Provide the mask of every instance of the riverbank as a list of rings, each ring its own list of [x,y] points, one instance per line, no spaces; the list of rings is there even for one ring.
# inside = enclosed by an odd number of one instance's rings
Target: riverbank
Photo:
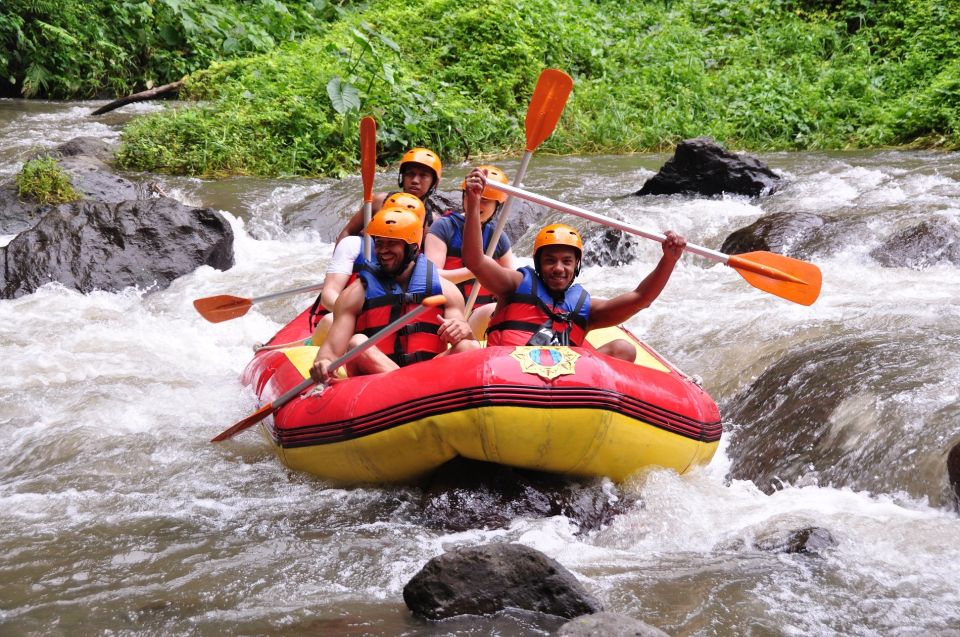
[[[575,89],[556,133],[539,148],[541,154],[630,153],[666,150],[685,138],[709,135],[735,150],[821,150],[903,146],[951,149],[960,146],[960,2],[953,9],[933,0],[896,0],[868,5],[850,0],[819,7],[810,3],[724,2],[562,2],[555,0],[434,0],[422,4],[375,0],[363,9],[345,13],[322,34],[262,55],[212,66],[189,77],[186,94],[203,103],[135,121],[126,132],[119,160],[125,168],[193,175],[339,176],[356,172],[358,157],[357,123],[363,114],[376,115],[381,163],[390,162],[411,145],[428,145],[449,161],[520,152],[523,119],[535,79],[544,65],[564,69],[575,78]]]

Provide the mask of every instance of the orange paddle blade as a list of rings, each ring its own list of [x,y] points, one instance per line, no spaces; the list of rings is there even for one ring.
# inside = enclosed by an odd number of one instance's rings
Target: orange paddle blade
[[[812,305],[818,297],[821,289],[822,277],[820,269],[814,264],[782,255],[764,251],[758,251],[749,253],[730,256],[726,264],[735,269],[752,286],[780,297],[805,306]]]
[[[374,177],[376,168],[376,124],[373,117],[367,116],[362,119],[360,123],[361,169],[363,188],[363,198],[364,202],[371,202],[372,198]]]
[[[195,309],[209,322],[216,323],[225,321],[245,315],[253,304],[252,299],[226,295],[215,296],[198,299],[193,302]]]
[[[556,69],[545,69],[540,75],[530,103],[525,122],[527,144],[526,150],[531,153],[546,139],[552,134],[559,120],[573,86],[573,80],[568,74]]]
[[[251,414],[224,431],[212,439],[211,442],[219,442],[231,438],[235,435],[258,423],[274,412],[273,402],[263,406]]]

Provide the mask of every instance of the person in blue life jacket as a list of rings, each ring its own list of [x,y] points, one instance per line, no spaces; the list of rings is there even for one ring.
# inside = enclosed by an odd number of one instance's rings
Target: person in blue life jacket
[[[456,283],[465,299],[469,297],[476,282],[473,274],[463,264],[462,253],[464,218],[462,213],[451,211],[433,223],[424,241],[424,254],[440,268],[440,275]],[[483,249],[486,253],[492,239],[496,224],[492,222],[507,198],[506,194],[488,187],[483,190],[478,206],[482,230]],[[481,286],[469,322],[478,338],[484,334],[496,300],[490,292]],[[499,238],[493,257],[502,267],[514,269],[514,258],[509,238],[504,232]],[[502,170],[494,166],[485,165],[477,167],[484,171],[488,180],[493,180],[506,184],[509,180]],[[466,194],[466,178],[460,188]]]
[[[402,328],[391,338],[387,338],[346,365],[347,374],[352,376],[392,371],[404,366],[431,359],[439,355],[452,354],[479,348],[479,344],[463,316],[464,299],[454,284],[440,277],[435,266],[420,251],[423,234],[421,219],[408,210],[393,207],[382,209],[370,222],[366,232],[374,239],[375,263],[367,263],[360,269],[359,278],[341,293],[335,304],[333,322],[311,368],[311,376],[320,383],[331,378],[330,363],[351,348],[355,347],[402,315],[419,306],[424,298],[439,294],[446,296],[446,304],[434,311],[426,312],[416,321]]]
[[[325,275],[323,289],[310,311],[310,326],[314,330],[310,343],[318,346],[322,344],[332,324],[333,317],[332,313],[337,299],[344,289],[355,280],[364,261],[362,257],[363,248],[362,237],[351,235],[339,241],[336,245]],[[389,195],[383,202],[383,208],[398,207],[411,211],[423,220],[426,214],[424,203],[417,197],[408,193],[398,192]]]
[[[686,239],[671,231],[667,232],[660,261],[635,289],[610,299],[594,298],[574,281],[580,270],[583,250],[582,240],[576,228],[563,224],[549,225],[539,231],[534,244],[534,268],[508,269],[484,254],[481,245],[481,230],[479,202],[486,184],[486,176],[482,170],[474,169],[467,177],[463,250],[464,264],[475,274],[478,281],[499,299],[487,330],[487,345],[558,345],[583,346],[588,330],[621,324],[653,302],[663,290],[686,246]],[[630,361],[636,360],[636,348],[626,340],[617,339],[598,348],[601,353]]]
[[[405,153],[401,159],[398,176],[398,186],[401,192],[414,195],[423,202],[427,213],[424,218],[424,226],[427,230],[433,221],[443,215],[445,211],[442,201],[434,197],[442,175],[442,163],[436,153],[427,148],[413,148]],[[364,222],[362,206],[351,218],[338,235],[336,240],[338,243],[348,236],[358,236],[362,233]],[[392,192],[379,192],[374,194],[372,201],[372,213],[374,214],[381,209]]]

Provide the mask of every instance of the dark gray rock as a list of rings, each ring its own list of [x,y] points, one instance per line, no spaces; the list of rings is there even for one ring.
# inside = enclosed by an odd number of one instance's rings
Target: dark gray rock
[[[828,549],[836,546],[837,542],[827,528],[811,526],[800,529],[791,530],[785,533],[780,532],[771,534],[757,540],[756,544],[759,549],[770,552],[785,553],[819,554]]]
[[[463,615],[489,615],[507,608],[515,608],[571,618],[601,610],[599,602],[589,595],[573,575],[554,560],[534,549],[518,544],[495,544],[459,548],[432,559],[403,588],[404,601],[413,613],[434,620]]]
[[[949,452],[947,458],[947,469],[948,479],[954,493],[956,506],[960,510],[960,444],[956,444]]]
[[[87,293],[95,289],[114,291],[130,286],[164,288],[174,279],[203,265],[225,270],[233,265],[233,233],[227,221],[213,210],[190,208],[171,199],[151,199],[113,204],[85,201],[59,206],[48,212],[34,227],[19,234],[0,252],[0,298],[15,298],[32,292],[48,282],[57,281],[68,287]]]
[[[81,136],[67,141],[51,149],[43,149],[29,155],[28,160],[43,156],[51,157],[56,159],[68,157],[83,156],[94,158],[105,163],[111,162],[114,157],[115,147],[99,138],[88,136]]]
[[[432,475],[424,490],[422,511],[425,525],[450,531],[460,531],[479,528],[505,528],[517,517],[542,518],[563,515],[577,524],[580,532],[598,529],[610,523],[616,515],[631,509],[636,500],[621,493],[614,494],[606,492],[601,481],[580,481],[541,472],[524,471],[498,465],[459,458],[447,463]]]
[[[782,179],[763,163],[753,157],[731,153],[724,149],[711,138],[702,137],[683,141],[677,147],[674,155],[653,178],[647,181],[635,195],[694,194],[713,196],[725,193],[755,197],[773,192]]]
[[[667,633],[642,621],[623,615],[605,612],[601,612],[576,618],[565,624],[556,632],[556,637],[670,637]]]
[[[42,205],[28,201],[22,201],[18,195],[15,180],[11,179],[0,184],[0,234],[17,234],[35,225],[43,215],[54,208],[49,205]]]
[[[596,265],[613,267],[622,266],[633,262],[634,256],[640,249],[641,242],[648,241],[612,228],[604,228],[599,231],[585,230],[584,243],[583,266],[587,267]]]
[[[960,225],[945,219],[930,219],[894,234],[869,254],[885,267],[902,267],[921,269],[944,262],[960,265]]]
[[[101,160],[86,156],[68,156],[57,161],[68,175],[73,186],[84,198],[107,203],[118,203],[131,200],[144,199],[150,197],[138,185],[116,174]]]
[[[802,258],[808,255],[808,246],[826,222],[821,216],[811,213],[797,213],[781,212],[764,216],[750,225],[735,231],[726,238],[719,251],[729,254],[741,254],[756,251],[768,251]]]

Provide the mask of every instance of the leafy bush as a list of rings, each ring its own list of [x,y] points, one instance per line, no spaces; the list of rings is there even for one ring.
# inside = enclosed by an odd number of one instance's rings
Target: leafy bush
[[[0,96],[24,95],[59,98],[113,96],[168,83],[219,60],[268,51],[281,43],[314,33],[338,15],[338,6],[326,0],[222,0],[209,2],[204,0],[5,0],[0,11]]]
[[[660,3],[631,0],[376,0],[358,12],[345,12],[322,33],[254,57],[217,64],[190,76],[186,94],[205,102],[192,108],[144,118],[126,130],[119,160],[129,168],[195,174],[246,173],[282,175],[339,175],[356,171],[359,153],[357,123],[367,113],[377,118],[379,160],[384,164],[415,144],[431,147],[448,160],[520,151],[524,140],[523,123],[530,94],[541,68],[554,65],[575,77],[575,89],[557,131],[538,152],[629,152],[666,149],[685,138],[708,134],[737,149],[829,149],[917,143],[960,148],[960,0],[778,0],[676,0]]]
[[[26,162],[16,178],[19,197],[30,199],[42,204],[57,204],[71,202],[81,198],[80,194],[74,189],[67,175],[54,159],[47,157],[43,157]]]

